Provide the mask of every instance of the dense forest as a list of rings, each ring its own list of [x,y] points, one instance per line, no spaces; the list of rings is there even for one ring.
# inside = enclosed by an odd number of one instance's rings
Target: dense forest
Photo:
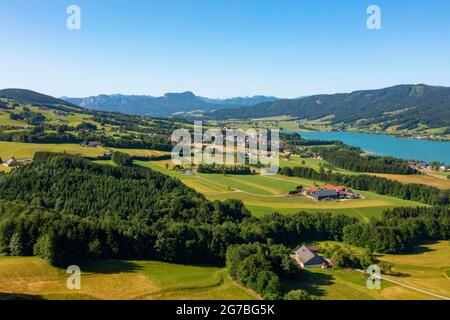
[[[373,220],[369,223],[358,223],[344,228],[344,242],[361,247],[369,248],[374,251],[389,253],[396,253],[408,251],[421,242],[433,240],[445,240],[450,238],[450,213],[447,207],[438,207],[428,208],[425,207],[421,208],[395,208],[384,212],[381,221]]]
[[[292,168],[286,167],[280,168],[280,174],[288,176],[294,176],[314,180],[318,180],[331,183],[341,184],[354,189],[365,191],[371,191],[379,194],[392,196],[397,198],[421,202],[432,205],[447,206],[450,204],[450,190],[442,190],[435,187],[418,184],[406,184],[380,177],[368,175],[346,175],[332,172],[331,169],[327,171],[321,167],[320,173],[309,167],[296,167]]]
[[[300,146],[319,146],[327,145],[342,144],[342,142],[338,141],[317,140],[313,139],[306,139],[302,138],[299,134],[295,133],[289,134],[285,133],[281,133],[280,138],[284,140],[287,144],[293,147]]]
[[[356,172],[384,173],[395,174],[417,174],[418,172],[410,167],[407,161],[391,157],[384,157],[369,155],[363,155],[363,151],[361,149],[344,145],[340,145],[327,148],[316,148],[312,151],[320,155],[324,159],[333,165],[344,169]]]

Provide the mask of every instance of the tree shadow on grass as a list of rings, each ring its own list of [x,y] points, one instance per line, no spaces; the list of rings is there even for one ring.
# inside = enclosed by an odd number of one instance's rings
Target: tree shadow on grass
[[[411,275],[407,273],[395,271],[391,271],[386,274],[388,276],[392,276],[404,278],[411,277]]]
[[[73,264],[80,266],[81,272],[92,273],[110,274],[117,273],[128,273],[137,272],[145,269],[140,265],[134,262],[129,261],[125,260],[105,259],[100,259],[98,260],[87,260],[78,262]]]
[[[435,249],[432,249],[428,247],[427,246],[438,243],[435,241],[431,241],[433,242],[428,242],[420,244],[411,249],[404,253],[405,254],[422,254],[424,253],[436,251]]]
[[[327,292],[321,287],[331,285],[334,283],[334,278],[332,275],[312,270],[303,269],[300,273],[297,280],[291,281],[285,281],[284,285],[287,291],[298,289],[301,289],[307,291],[311,295],[319,297],[324,296]]]
[[[44,300],[44,298],[42,296],[38,295],[20,294],[10,293],[4,293],[0,292],[0,301],[9,300],[7,301],[14,300]]]

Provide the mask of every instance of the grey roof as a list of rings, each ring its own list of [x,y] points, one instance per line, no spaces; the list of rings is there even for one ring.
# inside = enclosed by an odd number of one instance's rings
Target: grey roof
[[[320,190],[318,191],[313,193],[314,196],[319,197],[329,197],[338,196],[338,193],[334,190]]]
[[[325,263],[324,259],[322,257],[318,256],[305,246],[303,246],[295,252],[296,255],[300,261],[301,262],[305,265],[319,265]]]

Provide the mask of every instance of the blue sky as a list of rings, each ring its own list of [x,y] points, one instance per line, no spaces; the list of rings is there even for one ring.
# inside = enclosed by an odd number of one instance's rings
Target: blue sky
[[[258,94],[294,97],[319,93],[347,92],[360,89],[378,88],[403,83],[421,83],[450,86],[450,1],[444,0],[334,0],[290,0],[141,0],[120,1],[116,0],[0,0],[0,88],[15,87],[26,88],[57,96],[84,96],[115,93],[160,95],[166,92],[192,91],[199,95],[213,97],[245,96]],[[77,32],[66,29],[66,8],[75,3],[81,8],[82,29]],[[366,27],[367,7],[372,4],[380,5],[382,15],[382,30],[371,30]]]

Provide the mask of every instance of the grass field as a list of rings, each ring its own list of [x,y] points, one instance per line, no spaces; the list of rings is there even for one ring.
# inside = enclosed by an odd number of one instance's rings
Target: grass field
[[[0,257],[0,299],[16,298],[47,299],[111,299],[115,300],[144,299],[154,300],[159,299],[174,299],[191,300],[222,299],[226,300],[235,299],[241,300],[257,299],[255,295],[248,290],[231,281],[225,269],[213,267],[187,266],[151,261],[136,261],[104,260],[80,264],[81,272],[81,290],[70,290],[66,288],[67,275],[64,270],[53,267],[43,260],[35,257]]]
[[[28,158],[33,157],[35,153],[39,151],[50,152],[65,152],[71,154],[79,154],[85,156],[94,157],[103,155],[107,151],[111,150],[124,152],[134,156],[157,156],[167,154],[167,152],[154,150],[132,149],[105,148],[103,147],[91,148],[83,147],[77,144],[33,144],[27,143],[5,142],[0,142],[0,157],[4,160],[10,159],[11,157],[20,158]]]
[[[154,150],[146,149],[126,149],[112,148],[108,148],[113,151],[118,151],[126,153],[130,155],[131,156],[138,156],[145,157],[154,156],[158,156],[170,154],[170,152]]]
[[[71,154],[81,154],[85,156],[89,156],[93,157],[103,155],[106,150],[102,148],[88,148],[82,147],[77,144],[32,144],[26,143],[4,142],[0,142],[0,157],[4,160],[10,159],[11,157],[20,158],[28,158],[33,157],[35,153],[39,151],[54,152],[65,152]]]
[[[410,175],[388,174],[368,173],[371,175],[382,177],[389,179],[398,181],[406,184],[410,183],[427,185],[443,189],[450,189],[450,179],[446,178],[450,173],[437,172],[439,173],[434,173],[418,175]],[[287,167],[304,166],[312,168],[317,171],[319,171],[321,166],[328,170],[331,165],[325,160],[321,160],[313,158],[300,158],[294,155],[290,160],[282,159],[280,161],[280,167]],[[359,173],[331,166],[331,171],[348,175],[365,174],[369,174],[367,173]]]
[[[289,214],[300,211],[343,213],[365,220],[372,217],[379,217],[383,210],[397,206],[420,206],[424,204],[380,195],[369,192],[361,192],[365,199],[346,201],[314,202],[303,197],[288,197],[287,194],[297,186],[309,187],[315,184],[323,185],[323,182],[279,175],[272,176],[248,175],[198,174],[186,175],[179,171],[170,170],[171,162],[171,161],[146,162],[134,162],[139,166],[148,167],[168,175],[178,178],[188,186],[204,194],[208,199],[215,200],[237,199],[242,200],[247,207],[257,216],[277,212]],[[169,164],[169,170],[164,167]]]
[[[56,114],[56,111],[51,109],[46,109],[30,105],[22,105],[13,110],[9,110],[10,113],[15,113],[17,114],[23,112],[24,106],[31,110],[33,112],[42,114],[49,122],[56,120],[66,120],[69,126],[76,126],[82,122],[90,122],[95,124],[99,127],[101,127],[100,123],[96,122],[92,120],[93,116],[88,114],[78,113],[68,113],[65,116]],[[20,126],[28,126],[25,122],[12,120],[9,119],[9,113],[4,111],[0,111],[0,125],[11,125],[13,122]]]
[[[425,290],[441,295],[450,297],[450,245],[449,241],[442,241],[420,246],[413,252],[409,254],[391,255],[382,255],[378,257],[381,261],[386,261],[394,264],[393,270],[392,274],[386,276],[389,278]]]
[[[0,125],[7,126],[11,126],[24,127],[22,128],[29,126],[25,122],[16,120],[12,120],[9,118],[9,114],[3,111],[0,111]]]
[[[374,174],[374,175],[387,178],[389,179],[398,181],[404,183],[411,183],[428,185],[442,189],[450,189],[450,179],[444,179],[429,175],[405,175],[385,174]]]
[[[429,295],[382,280],[380,290],[367,288],[365,276],[361,273],[351,269],[314,269],[305,270],[302,276],[299,280],[284,283],[292,289],[303,289],[319,299],[332,300],[417,300],[438,299]],[[414,252],[408,254],[394,255],[381,255],[377,257],[383,261],[388,261],[395,264],[392,274],[382,276],[410,286],[444,296],[450,297],[450,278],[446,274],[450,269],[450,244],[446,241],[421,246]]]

